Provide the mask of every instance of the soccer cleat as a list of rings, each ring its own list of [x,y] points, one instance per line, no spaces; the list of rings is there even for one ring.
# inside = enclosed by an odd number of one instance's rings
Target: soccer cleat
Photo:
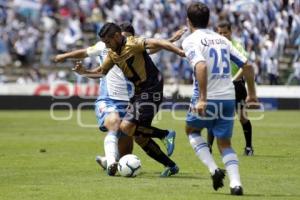
[[[172,167],[166,167],[164,171],[161,173],[160,177],[169,177],[169,176],[177,174],[179,171],[179,167],[176,165]]]
[[[224,185],[223,180],[225,176],[225,170],[221,169],[217,168],[219,169],[216,169],[214,175],[211,176],[211,177],[213,181],[213,186],[214,190],[218,190],[218,189],[223,187]]]
[[[103,170],[106,170],[107,166],[107,161],[105,157],[100,156],[96,156],[96,161],[100,166]]]
[[[230,188],[231,194],[232,195],[243,195],[243,188],[241,186],[237,186],[233,188]]]
[[[254,155],[254,151],[252,147],[245,147],[244,151],[244,155],[247,156],[253,156]]]
[[[166,147],[167,151],[167,155],[170,157],[173,153],[175,146],[175,142],[176,132],[174,131],[169,131],[168,135],[163,139],[163,142]]]
[[[107,167],[107,174],[110,176],[114,176],[115,175],[117,171],[118,164],[119,163],[115,162],[113,163]]]

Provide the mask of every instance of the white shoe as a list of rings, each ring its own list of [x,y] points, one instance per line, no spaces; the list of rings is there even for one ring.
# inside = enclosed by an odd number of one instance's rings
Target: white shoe
[[[98,156],[96,156],[96,162],[100,165],[103,170],[106,170],[107,166],[107,162],[106,157]]]

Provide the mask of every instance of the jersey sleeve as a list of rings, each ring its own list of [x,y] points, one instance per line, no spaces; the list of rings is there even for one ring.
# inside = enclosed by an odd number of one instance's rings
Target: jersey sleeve
[[[242,45],[243,44],[237,43],[236,45],[232,45],[236,47],[239,52],[243,55],[248,58],[249,55],[248,54],[245,49]]]
[[[89,57],[93,57],[97,56],[102,55],[106,48],[104,43],[100,42],[99,42],[94,45],[87,48],[86,52]]]
[[[107,74],[109,71],[114,65],[114,63],[112,59],[111,58],[110,54],[108,52],[108,55],[105,59],[101,67],[103,71],[103,74]]]
[[[140,37],[135,37],[134,40],[134,45],[133,47],[136,52],[141,52],[145,51],[145,40],[147,39]]]
[[[202,61],[206,61],[198,46],[195,43],[187,41],[184,41],[182,45],[184,51],[191,66],[194,68],[197,63]]]
[[[240,68],[244,66],[244,65],[247,61],[247,57],[236,48],[229,42],[228,44],[229,46],[230,56],[230,60],[234,63]]]

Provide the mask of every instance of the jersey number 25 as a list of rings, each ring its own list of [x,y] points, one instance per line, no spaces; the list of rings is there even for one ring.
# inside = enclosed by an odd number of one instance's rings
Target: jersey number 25
[[[213,63],[212,74],[229,74],[230,72],[230,63],[228,59],[228,53],[226,49],[221,49],[221,52],[218,52],[215,48],[211,48],[209,52],[209,55],[212,59],[213,57]],[[221,54],[221,56],[222,66],[218,66],[219,55]]]

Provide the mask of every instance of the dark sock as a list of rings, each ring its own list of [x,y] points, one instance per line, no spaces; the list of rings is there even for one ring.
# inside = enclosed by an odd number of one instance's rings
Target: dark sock
[[[160,148],[155,142],[154,140],[150,139],[149,139],[148,143],[143,147],[142,148],[147,154],[148,155],[155,160],[160,163],[164,165],[164,166],[173,167],[176,165],[168,156],[164,154]]]
[[[252,126],[250,120],[249,120],[244,124],[242,124],[243,129],[246,143],[246,147],[252,147]]]
[[[168,135],[169,131],[167,130],[160,129],[150,126],[140,126],[140,125],[136,128],[135,135],[139,136],[137,135],[143,135],[141,136],[146,137],[157,138],[162,139]]]
[[[213,133],[209,133],[208,131],[207,140],[208,144],[211,148],[213,146],[214,138],[214,137]]]

